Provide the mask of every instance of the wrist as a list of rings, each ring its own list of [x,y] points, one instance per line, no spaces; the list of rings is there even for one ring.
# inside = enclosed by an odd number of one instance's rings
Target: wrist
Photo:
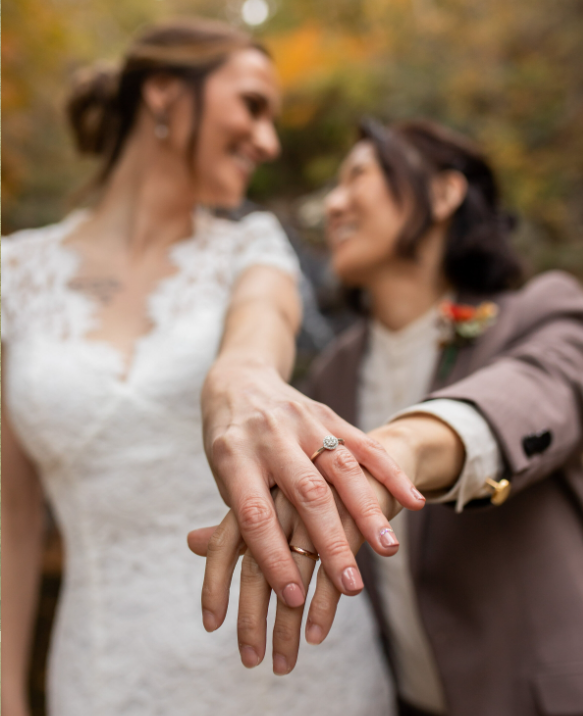
[[[465,461],[465,447],[459,435],[447,424],[438,418],[428,414],[414,413],[405,415],[375,430],[371,436],[380,442],[406,473],[418,489],[423,493],[447,490],[459,478]]]

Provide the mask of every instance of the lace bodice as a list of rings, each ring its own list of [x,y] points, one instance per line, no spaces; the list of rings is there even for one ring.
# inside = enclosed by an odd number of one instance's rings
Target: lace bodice
[[[236,640],[236,610],[232,607],[224,628],[209,635],[202,628],[199,602],[205,562],[189,553],[184,540],[189,529],[218,522],[225,511],[203,453],[199,402],[202,383],[218,348],[231,288],[238,275],[250,265],[267,264],[294,275],[298,263],[273,215],[258,211],[237,224],[200,211],[196,218],[197,234],[170,249],[176,273],[158,283],[147,304],[153,329],[137,341],[128,367],[114,346],[87,338],[98,320],[95,303],[70,287],[79,266],[79,256],[62,241],[84,218],[76,213],[58,225],[20,233],[2,241],[2,337],[5,348],[5,398],[18,438],[35,463],[63,534],[66,554],[65,581],[51,648],[49,696],[51,716],[213,716],[335,714],[375,716],[388,713],[388,690],[364,597],[342,601],[337,623],[325,645],[316,649],[304,646],[297,672],[283,679],[273,676],[268,662],[250,673],[240,665]],[[237,604],[237,586],[233,587],[232,606]]]

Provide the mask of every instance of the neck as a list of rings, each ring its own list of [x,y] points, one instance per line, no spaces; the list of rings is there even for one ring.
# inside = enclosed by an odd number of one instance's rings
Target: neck
[[[423,240],[416,260],[393,260],[379,269],[366,288],[371,298],[372,316],[388,329],[394,331],[403,329],[423,315],[441,299],[449,287],[441,269],[445,231],[435,226]]]
[[[154,138],[133,137],[128,139],[128,143],[109,180],[94,213],[94,220],[104,241],[126,249],[135,254],[143,253],[154,247],[165,247],[192,234],[193,230],[193,211],[196,201],[193,190],[192,179],[186,162]]]

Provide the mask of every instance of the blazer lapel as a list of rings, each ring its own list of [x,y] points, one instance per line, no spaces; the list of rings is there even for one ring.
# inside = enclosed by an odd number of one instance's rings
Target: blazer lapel
[[[487,329],[482,336],[457,349],[451,369],[444,373],[443,369],[444,363],[447,359],[446,349],[442,350],[441,354],[438,360],[429,391],[431,393],[460,381],[486,363],[489,357],[496,352],[496,348],[512,328],[505,319],[503,308],[505,303],[504,296],[491,297],[460,293],[456,298],[457,303],[472,305],[477,305],[485,300],[495,300],[499,307],[500,313],[496,324]],[[407,514],[408,532],[410,547],[409,556],[410,568],[415,579],[419,574],[426,536],[431,516],[432,507],[428,506],[419,512],[411,512]]]

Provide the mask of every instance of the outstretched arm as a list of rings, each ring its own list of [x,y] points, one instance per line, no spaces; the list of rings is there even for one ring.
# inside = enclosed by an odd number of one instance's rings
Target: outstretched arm
[[[256,266],[245,271],[234,290],[226,319],[225,331],[219,355],[205,382],[202,400],[205,451],[223,499],[231,507],[244,539],[270,584],[282,601],[290,607],[297,607],[304,603],[305,591],[300,574],[278,520],[269,490],[276,484],[296,508],[335,588],[346,594],[358,593],[363,586],[353,553],[346,539],[329,484],[333,485],[361,532],[378,552],[387,554],[381,535],[388,525],[362,469],[361,464],[406,507],[419,510],[425,502],[404,473],[379,444],[340,418],[328,408],[306,397],[286,384],[294,361],[294,335],[298,328],[301,314],[297,289],[292,278],[275,268]],[[328,433],[345,439],[347,446],[319,455],[315,466],[310,459]],[[219,615],[207,610],[205,625],[210,631],[219,624]]]

